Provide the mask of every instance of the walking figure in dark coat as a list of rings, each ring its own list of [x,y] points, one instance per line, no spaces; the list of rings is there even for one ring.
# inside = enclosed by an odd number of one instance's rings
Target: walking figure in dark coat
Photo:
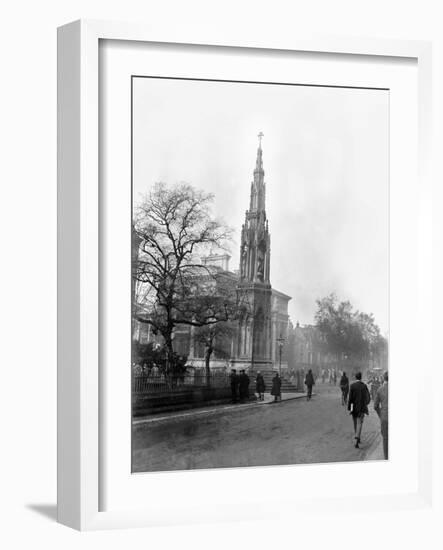
[[[244,370],[245,378],[245,398],[248,399],[249,399],[249,391],[250,379],[247,373]]]
[[[315,384],[314,375],[313,377],[312,369],[309,369],[305,379],[305,384],[307,388],[307,398],[308,402],[311,398],[312,396],[312,389]]]
[[[264,393],[266,389],[265,384],[265,382],[262,374],[258,370],[256,380],[256,393],[258,393],[258,399],[261,401],[265,400],[264,399]]]
[[[278,373],[276,372],[272,380],[272,386],[271,393],[274,397],[274,402],[279,401],[281,401],[281,378],[280,378]]]
[[[348,403],[348,410],[353,417],[355,446],[358,449],[361,439],[361,434],[365,415],[369,414],[368,406],[371,400],[369,389],[361,380],[362,374],[359,372],[355,374],[356,381],[351,384]]]
[[[374,377],[373,381],[372,379],[371,390],[371,394],[372,400],[375,400],[375,397],[379,388],[381,385],[381,384],[378,377]]]
[[[348,396],[349,392],[349,380],[345,372],[344,371],[340,380],[341,398],[342,405],[346,405],[347,403]]]
[[[240,371],[239,380],[239,387],[240,401],[244,401],[248,399],[249,399],[249,377],[246,373],[244,369]]]
[[[384,383],[377,391],[374,402],[374,408],[380,419],[381,427],[381,431],[383,443],[383,447],[384,457],[387,461],[388,457],[388,422],[389,418],[388,403],[389,390],[388,389],[388,375],[387,371],[384,375]]]
[[[237,374],[236,369],[232,369],[231,371],[230,378],[231,391],[232,401],[234,403],[236,403],[238,399],[238,395],[239,377]]]

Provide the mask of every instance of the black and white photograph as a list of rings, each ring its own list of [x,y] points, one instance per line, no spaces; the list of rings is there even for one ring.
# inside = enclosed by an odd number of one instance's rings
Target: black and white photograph
[[[2,549],[120,550],[127,547],[179,550],[273,549],[277,546],[337,550],[345,544],[405,550],[442,548],[443,486],[443,411],[439,402],[440,342],[443,331],[443,164],[440,153],[443,136],[443,53],[441,2],[289,0],[153,1],[21,2],[4,5],[2,39],[4,85],[0,88],[4,142],[2,162],[2,367]]]
[[[140,76],[132,76],[131,90],[132,128],[132,270],[131,371],[132,473],[185,470],[388,460],[389,248],[389,89],[319,86],[278,82],[243,82]]]

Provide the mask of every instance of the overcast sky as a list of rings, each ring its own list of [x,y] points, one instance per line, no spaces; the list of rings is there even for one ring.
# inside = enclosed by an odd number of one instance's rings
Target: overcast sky
[[[250,184],[253,178],[259,131],[263,132],[263,160],[267,189],[266,206],[271,236],[271,282],[273,287],[291,296],[289,312],[293,322],[314,323],[315,299],[334,292],[342,299],[349,299],[357,309],[373,314],[383,333],[388,331],[388,171],[389,167],[388,130],[389,95],[387,91],[323,88],[303,86],[167,80],[135,78],[133,90],[134,202],[157,181],[173,184],[183,181],[215,194],[214,212],[235,229],[235,242],[232,248],[231,270],[238,269],[240,231],[249,202]]]

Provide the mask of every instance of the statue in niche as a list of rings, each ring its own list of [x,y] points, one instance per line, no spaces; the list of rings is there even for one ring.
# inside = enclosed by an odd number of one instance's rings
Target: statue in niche
[[[259,244],[258,249],[257,275],[260,281],[264,281],[264,265],[266,248],[266,244],[264,239],[262,239]]]
[[[257,274],[259,279],[262,281],[263,281],[264,277],[264,258],[262,253],[259,253],[258,260]]]
[[[247,247],[246,243],[243,243],[241,253],[241,275],[243,278],[246,274],[246,270],[247,252]]]

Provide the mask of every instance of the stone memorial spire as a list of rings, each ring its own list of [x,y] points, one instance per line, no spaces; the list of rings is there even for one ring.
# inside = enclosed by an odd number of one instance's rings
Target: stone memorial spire
[[[261,142],[264,134],[260,132],[258,135],[259,139],[259,145],[257,151],[256,165],[253,174],[253,181],[251,182],[250,201],[250,205],[249,209],[245,214],[245,221],[242,227],[240,258],[240,279],[243,281],[258,282],[270,284],[270,237],[266,212],[266,185],[264,180],[263,155]]]
[[[261,131],[258,135],[259,140],[255,167],[251,184],[249,210],[246,211],[241,233],[239,283],[237,289],[240,300],[246,305],[244,314],[239,323],[235,354],[235,363],[240,363],[251,371],[259,369],[266,371],[272,370],[271,349],[271,300],[272,290],[270,282],[270,238],[268,222],[266,214],[266,185],[264,179],[262,141],[263,135]]]

